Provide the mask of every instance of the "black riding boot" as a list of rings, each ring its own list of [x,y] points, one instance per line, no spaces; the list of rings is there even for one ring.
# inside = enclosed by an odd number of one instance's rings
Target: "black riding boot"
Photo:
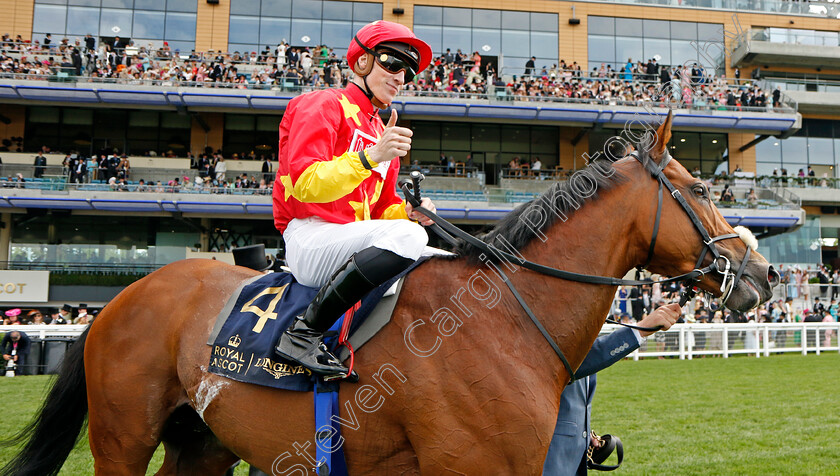
[[[407,268],[413,261],[386,250],[370,247],[354,255],[332,275],[328,282],[324,285],[304,313],[296,318],[294,322],[281,336],[274,350],[281,357],[298,363],[318,374],[330,376],[347,373],[348,369],[328,350],[322,339],[323,335],[336,321],[341,315],[372,290]]]

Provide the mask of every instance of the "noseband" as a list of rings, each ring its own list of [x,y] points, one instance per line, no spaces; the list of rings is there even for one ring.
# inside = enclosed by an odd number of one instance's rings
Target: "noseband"
[[[747,246],[746,252],[737,271],[733,273],[731,264],[728,258],[720,254],[715,243],[726,239],[741,238],[737,233],[726,234],[711,238],[709,234],[694,210],[690,207],[681,193],[671,182],[663,172],[672,158],[666,149],[659,165],[648,158],[643,158],[635,151],[629,154],[642,164],[645,168],[659,183],[658,196],[658,202],[652,237],[646,261],[639,268],[643,269],[648,266],[653,257],[661,216],[663,201],[663,186],[668,190],[670,194],[682,208],[702,238],[704,246],[693,271],[699,273],[698,277],[682,279],[687,283],[692,280],[696,282],[704,275],[710,272],[716,272],[722,275],[722,283],[720,289],[722,294],[721,303],[725,305],[732,293],[739,283],[751,254],[751,247]],[[683,305],[696,293],[691,286],[687,286],[679,302]],[[713,259],[709,266],[701,268],[703,261],[709,252]]]
[[[528,316],[551,346],[564,365],[571,381],[575,380],[574,371],[562,351],[529,307],[500,266],[495,265],[492,259],[502,260],[539,273],[567,280],[585,283],[618,286],[633,286],[650,285],[653,281],[630,280],[570,272],[538,264],[499,249],[469,234],[427,209],[421,206],[419,184],[424,177],[420,172],[411,172],[412,183],[406,182],[400,184],[407,202],[411,204],[414,210],[430,218],[435,222],[430,228],[443,239],[455,247],[460,245],[459,239],[483,251],[482,259],[487,258],[486,264],[493,266],[494,270],[503,280]],[[741,237],[734,233],[711,238],[698,216],[663,172],[672,158],[667,151],[659,165],[648,158],[643,158],[635,151],[629,154],[640,162],[659,184],[657,209],[652,237],[646,262],[638,268],[647,267],[653,257],[660,224],[664,186],[686,213],[701,236],[704,246],[693,271],[678,276],[659,280],[654,283],[682,282],[687,286],[681,295],[680,306],[684,306],[697,292],[694,288],[703,275],[714,272],[722,275],[722,301],[724,305],[740,280],[751,253],[749,245],[737,273],[732,273],[730,260],[719,253],[715,243],[722,240]],[[658,331],[662,327],[648,328],[617,323],[645,331]],[[708,266],[700,268],[708,252],[714,258]]]

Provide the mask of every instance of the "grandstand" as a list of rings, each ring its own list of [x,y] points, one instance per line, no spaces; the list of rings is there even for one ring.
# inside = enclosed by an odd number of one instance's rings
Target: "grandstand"
[[[270,178],[262,167],[276,153],[277,126],[290,99],[309,90],[340,85],[349,74],[343,55],[353,32],[368,21],[382,19],[404,23],[431,44],[437,59],[393,104],[403,125],[415,131],[412,151],[403,163],[404,171],[421,170],[428,178],[423,186],[444,217],[473,229],[493,222],[586,164],[611,136],[661,118],[667,107],[676,108],[671,153],[722,195],[727,185],[735,196],[718,204],[727,220],[768,236],[759,249],[775,263],[832,263],[838,259],[840,187],[840,40],[837,3],[824,1],[736,0],[529,2],[505,5],[479,0],[464,9],[448,2],[378,2],[301,0],[279,3],[266,0],[90,1],[0,0],[6,14],[0,20],[0,65],[0,218],[0,254],[11,269],[60,269],[80,260],[110,271],[115,263],[147,270],[193,253],[214,253],[254,242],[265,242],[270,250],[282,251],[282,241],[271,224]],[[72,159],[126,155],[131,165],[112,183],[93,166],[77,182],[71,172]],[[210,162],[222,155],[227,169],[223,181],[204,173],[200,162],[206,153]],[[269,182],[262,187],[236,187],[243,173],[249,183]],[[41,149],[48,161],[39,170],[32,164]],[[105,301],[81,294],[76,300]]]

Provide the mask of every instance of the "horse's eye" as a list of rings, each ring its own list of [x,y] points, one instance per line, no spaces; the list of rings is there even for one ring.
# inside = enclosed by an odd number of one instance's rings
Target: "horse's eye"
[[[697,185],[693,187],[693,191],[695,195],[699,198],[708,198],[708,192],[706,188],[701,185]]]

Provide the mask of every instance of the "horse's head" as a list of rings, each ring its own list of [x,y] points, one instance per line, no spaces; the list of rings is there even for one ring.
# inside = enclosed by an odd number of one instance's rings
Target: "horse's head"
[[[743,227],[731,228],[713,202],[709,189],[703,181],[693,176],[676,160],[672,160],[667,148],[671,135],[672,113],[667,118],[654,134],[649,134],[639,151],[624,159],[642,164],[646,174],[656,176],[661,169],[662,178],[652,182],[658,201],[656,214],[661,214],[656,239],[650,230],[656,228],[655,217],[648,217],[639,225],[642,236],[650,240],[655,239],[655,247],[647,258],[652,271],[674,276],[698,269],[707,271],[700,278],[696,286],[721,298],[727,307],[744,312],[772,298],[772,288],[781,281],[778,272],[756,251],[757,241],[750,231]]]

